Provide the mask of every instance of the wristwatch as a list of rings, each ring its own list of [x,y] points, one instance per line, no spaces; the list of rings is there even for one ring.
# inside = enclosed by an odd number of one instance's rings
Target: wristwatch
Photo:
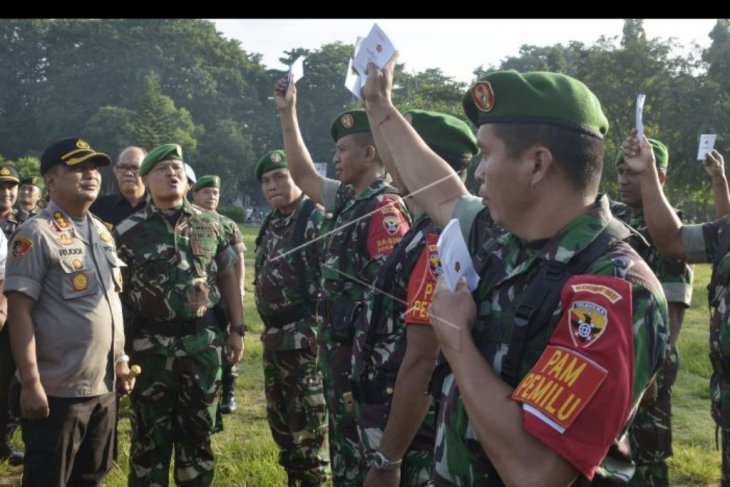
[[[384,471],[391,471],[399,469],[402,463],[402,460],[392,461],[385,456],[381,451],[377,450],[372,453],[371,458],[371,465],[373,469]]]
[[[229,328],[229,332],[234,332],[238,334],[242,337],[244,337],[246,332],[247,332],[247,328],[245,324],[241,324],[236,326],[232,325]]]

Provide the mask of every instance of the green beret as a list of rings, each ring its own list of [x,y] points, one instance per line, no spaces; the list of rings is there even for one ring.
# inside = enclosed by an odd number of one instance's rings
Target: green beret
[[[343,137],[355,133],[371,132],[369,122],[365,110],[361,109],[356,109],[344,112],[336,117],[332,123],[330,131],[333,141],[336,142]]]
[[[256,166],[255,171],[256,177],[259,182],[261,182],[263,174],[270,171],[278,169],[288,168],[286,153],[282,150],[275,150],[268,153],[259,160]]]
[[[20,185],[32,185],[37,187],[42,190],[45,188],[44,183],[42,178],[38,176],[27,176],[20,179]]]
[[[207,187],[216,188],[220,188],[220,177],[216,175],[205,175],[199,178],[198,178],[192,189],[194,192],[199,190],[203,188],[209,188]]]
[[[405,116],[419,135],[433,151],[448,159],[470,160],[479,152],[476,138],[471,129],[465,122],[451,115],[437,112],[422,110],[409,110]]]
[[[164,144],[157,147],[153,150],[144,158],[139,171],[139,175],[142,176],[146,175],[157,163],[166,160],[177,160],[182,161],[182,149],[180,144]]]
[[[513,70],[492,72],[469,89],[462,100],[464,110],[468,118],[477,126],[489,123],[538,123],[562,126],[584,132],[602,139],[608,131],[609,123],[602,110],[598,99],[585,84],[571,77],[557,73],[543,72],[520,73]]]
[[[655,157],[656,167],[660,169],[667,169],[669,160],[668,151],[667,147],[663,143],[658,140],[652,138],[648,138],[648,140],[653,149]],[[616,166],[624,162],[623,156],[623,152],[624,151],[620,150],[617,156],[616,161]]]

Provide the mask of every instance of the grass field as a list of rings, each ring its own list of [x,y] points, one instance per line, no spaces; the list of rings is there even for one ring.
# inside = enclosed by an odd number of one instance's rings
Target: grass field
[[[243,226],[243,235],[249,251],[246,255],[247,280],[246,287],[245,311],[250,332],[247,337],[245,355],[241,364],[237,387],[238,413],[224,417],[224,432],[214,436],[213,444],[217,460],[215,486],[226,487],[276,487],[286,485],[286,476],[277,463],[277,451],[266,422],[261,359],[261,345],[258,337],[262,327],[253,303],[253,250],[257,227]],[[710,372],[708,356],[708,315],[706,285],[709,278],[709,266],[696,266],[695,289],[692,308],[688,310],[680,340],[681,368],[674,390],[674,455],[670,460],[672,486],[693,487],[719,485],[720,456],[715,447],[715,428],[709,413],[709,396],[708,387]],[[104,483],[105,487],[121,487],[126,485],[129,422],[126,417],[126,398],[122,404],[122,419],[120,423],[120,459]],[[6,463],[0,463],[0,486],[19,486],[20,468],[9,467]]]

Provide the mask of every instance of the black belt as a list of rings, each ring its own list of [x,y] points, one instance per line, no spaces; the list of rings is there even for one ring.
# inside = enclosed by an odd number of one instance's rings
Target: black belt
[[[183,321],[179,320],[175,321],[153,322],[142,319],[138,320],[134,327],[135,332],[144,332],[148,334],[164,336],[165,337],[179,337],[192,335],[196,335],[207,328],[211,328],[217,325],[213,310],[209,309],[203,317],[193,320]]]
[[[308,306],[297,305],[288,307],[270,314],[260,313],[262,320],[267,327],[280,327],[304,319],[313,318],[314,314],[313,308]]]

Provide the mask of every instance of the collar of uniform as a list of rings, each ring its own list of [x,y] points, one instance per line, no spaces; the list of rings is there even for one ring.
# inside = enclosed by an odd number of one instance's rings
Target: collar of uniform
[[[604,195],[599,195],[593,205],[585,212],[569,223],[544,245],[538,253],[538,257],[544,260],[552,260],[565,263],[569,262],[574,256],[588,246],[600,233],[606,227],[612,216],[609,206],[609,199]]]
[[[157,215],[161,215],[164,213],[153,203],[152,198],[149,198],[144,209],[144,213],[145,219],[149,219]],[[186,199],[188,198],[183,198],[182,212],[189,215],[202,213],[203,210],[199,210],[191,203]]]
[[[57,204],[52,200],[50,200],[44,211],[48,216],[51,221],[51,223],[56,231],[61,232],[66,231],[70,231],[72,236],[86,242],[76,230],[73,219]]]
[[[275,215],[276,217],[272,223],[277,226],[286,226],[292,221],[296,220],[296,218],[299,214],[307,198],[303,192],[294,209],[291,213],[287,214],[282,214],[278,209],[274,209]]]
[[[384,177],[378,177],[355,199],[359,200],[368,199],[376,192],[387,185]]]

